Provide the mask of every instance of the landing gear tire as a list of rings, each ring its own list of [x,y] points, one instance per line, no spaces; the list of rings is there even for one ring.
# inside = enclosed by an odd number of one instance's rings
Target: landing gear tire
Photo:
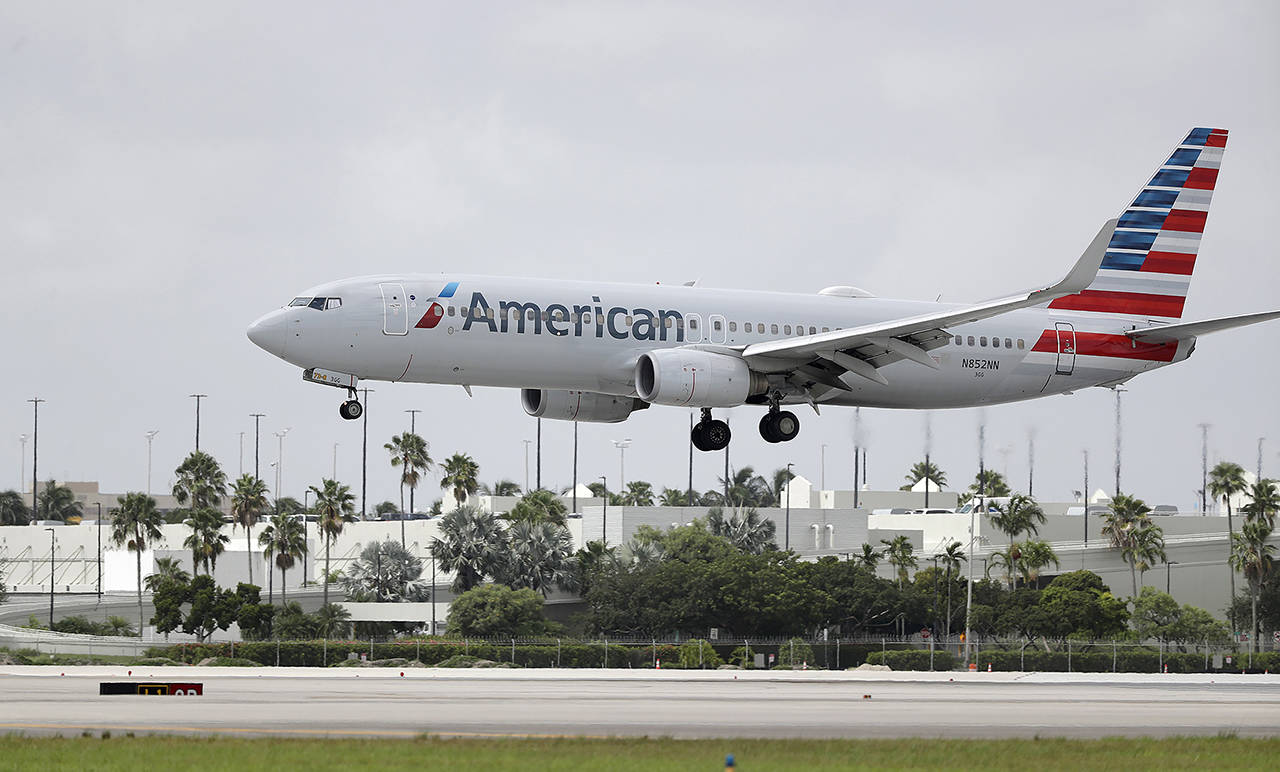
[[[773,443],[786,442],[792,440],[799,434],[800,424],[797,417],[789,411],[771,411],[762,417],[759,426],[760,435],[768,442]]]
[[[705,418],[695,425],[691,434],[692,443],[698,450],[706,452],[723,450],[729,445],[731,438],[731,432],[727,423],[723,421]]]
[[[341,417],[347,420],[354,420],[360,418],[363,413],[363,406],[356,400],[352,399],[342,403],[339,408],[339,413]]]

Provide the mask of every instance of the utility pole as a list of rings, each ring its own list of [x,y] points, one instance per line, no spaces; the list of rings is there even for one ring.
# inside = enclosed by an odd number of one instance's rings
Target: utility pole
[[[1122,440],[1121,401],[1121,395],[1124,390],[1117,386],[1115,390],[1115,496],[1121,495],[1121,474]]]
[[[578,513],[577,487],[578,483],[578,452],[579,446],[578,427],[578,423],[575,419],[573,426],[573,438],[574,442],[573,451],[572,496],[573,513]]]
[[[820,445],[820,490],[827,491],[825,484],[825,452],[827,448],[827,444],[824,443]]]
[[[25,493],[25,447],[29,436],[25,433],[19,435],[19,439],[21,448],[20,455],[20,464],[19,491],[20,495]]]
[[[54,558],[56,546],[56,531],[52,528],[45,528],[51,535],[50,571],[49,622],[49,629],[52,631],[54,627],[54,593],[55,571],[55,563]]]
[[[1207,464],[1208,457],[1207,448],[1207,439],[1208,431],[1211,425],[1207,423],[1202,423],[1198,425],[1201,430],[1202,440],[1202,486],[1200,491],[1201,497],[1201,512],[1203,516],[1208,514],[1207,507],[1207,473],[1208,469]]]
[[[249,415],[254,418],[255,428],[254,459],[254,475],[255,479],[260,479],[259,454],[260,426],[260,419],[266,414],[258,413],[253,413]]]
[[[1263,446],[1265,437],[1259,437],[1258,442],[1257,459],[1256,482],[1262,482],[1263,478]]]
[[[364,409],[362,413],[362,476],[361,499],[361,516],[362,520],[366,519],[367,513],[366,505],[367,493],[367,430],[368,408],[368,394],[374,390],[365,388],[361,390],[363,397],[363,403]]]
[[[791,498],[790,490],[791,474],[791,468],[794,464],[790,462],[786,465],[787,475],[786,492],[787,494],[784,527],[784,551],[789,551],[789,542],[790,532],[789,517]]]
[[[620,496],[625,495],[626,489],[625,466],[625,451],[633,442],[631,438],[626,438],[622,440],[613,440],[612,442],[619,451],[620,455],[620,481],[617,489]]]
[[[1089,454],[1087,449],[1083,450],[1084,492],[1084,531],[1083,544],[1087,549],[1088,531],[1088,526],[1089,490]]]
[[[600,480],[603,486],[602,495],[602,501],[603,505],[602,512],[602,545],[607,547],[607,519],[608,493],[607,478],[601,475]]]
[[[340,444],[336,442],[333,445],[332,475],[331,479],[335,481],[337,480],[336,470],[337,460],[337,450]]]
[[[241,477],[244,473],[244,442],[245,432],[241,431],[239,434],[239,474]]]
[[[695,502],[694,496],[693,479],[694,446],[692,440],[692,433],[694,426],[694,421],[692,411],[689,416],[690,431],[688,449],[688,483],[686,504],[689,506],[694,506]]]
[[[1035,441],[1035,430],[1031,428],[1028,432],[1028,497],[1035,497],[1033,492],[1034,486]]]
[[[524,458],[524,493],[526,494],[530,493],[529,456],[531,440],[527,439],[523,440],[525,453]]]
[[[198,453],[200,449],[200,416],[201,400],[208,397],[206,394],[192,394],[188,396],[196,400],[195,427],[195,449]]]
[[[101,541],[102,533],[102,519],[101,502],[95,502],[97,509],[96,522],[95,522],[97,534],[97,568],[98,572],[97,583],[97,593],[98,603],[101,604],[102,592],[102,545]]]
[[[152,446],[154,438],[160,430],[149,430],[145,435],[148,443],[147,462],[147,495],[150,496],[152,491]]]
[[[966,663],[970,661],[971,645],[971,622],[973,583],[973,571],[975,559],[974,549],[976,541],[976,520],[977,506],[970,510],[971,519],[969,531],[969,550],[965,630],[964,634]],[[979,461],[980,467],[978,479],[978,492],[979,505],[985,510],[984,492],[985,414],[980,419],[978,436],[979,446]]]
[[[284,430],[274,433],[278,440],[278,454],[276,474],[277,481],[276,490],[276,499],[278,503],[282,495],[283,479],[283,446],[284,438],[291,429],[287,426]]]
[[[39,397],[26,400],[33,404],[33,460],[32,483],[32,521],[38,519],[38,503],[37,499],[38,491],[38,405],[46,401]]]
[[[537,490],[542,490],[541,477],[542,466],[541,461],[541,444],[542,440],[541,421],[540,417],[536,419],[536,438],[537,442],[536,455],[536,471],[535,482]]]
[[[859,460],[861,436],[861,428],[860,407],[855,407],[853,441],[854,439],[854,454],[853,458],[854,474],[854,480],[853,505],[855,509],[859,507],[859,491],[860,487],[859,478]]]
[[[408,409],[404,411],[410,414],[411,420],[411,428],[410,433],[416,435],[416,414],[423,411],[416,409]],[[416,486],[410,486],[410,496],[409,513],[411,516],[415,509],[415,498]],[[402,527],[403,529],[403,520]]]

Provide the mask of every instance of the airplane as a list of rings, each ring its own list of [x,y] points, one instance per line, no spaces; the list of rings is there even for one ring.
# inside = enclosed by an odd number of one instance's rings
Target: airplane
[[[712,417],[712,408],[761,405],[760,435],[768,442],[786,442],[797,437],[801,423],[788,406],[859,406],[910,409],[960,408],[1032,399],[1098,386],[1114,388],[1143,373],[1188,359],[1200,335],[1279,318],[1280,310],[1186,323],[1180,321],[1227,138],[1226,129],[1193,128],[1117,217],[1106,222],[1067,274],[1056,283],[972,305],[881,298],[852,286],[830,286],[815,295],[707,288],[690,285],[644,285],[454,274],[391,274],[347,279],[313,287],[252,323],[246,334],[259,348],[304,369],[303,380],[339,387],[349,394],[338,410],[344,419],[357,419],[364,410],[355,396],[361,380],[499,387],[520,388],[522,406],[529,415],[569,421],[619,422],[654,404],[701,410],[690,440],[701,451],[723,450],[732,440],[728,423]]]

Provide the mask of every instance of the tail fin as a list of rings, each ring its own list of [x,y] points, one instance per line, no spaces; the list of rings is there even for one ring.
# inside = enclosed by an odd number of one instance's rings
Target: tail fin
[[[1049,308],[1172,319],[1181,317],[1228,134],[1225,129],[1195,128],[1189,133],[1122,214],[1095,281],[1084,291],[1051,301]]]

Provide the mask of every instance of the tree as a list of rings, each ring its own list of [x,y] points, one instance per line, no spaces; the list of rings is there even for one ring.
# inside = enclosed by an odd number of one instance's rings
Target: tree
[[[1256,651],[1258,628],[1258,601],[1262,586],[1266,581],[1274,569],[1274,554],[1275,548],[1267,543],[1273,529],[1265,522],[1259,520],[1245,523],[1239,534],[1232,534],[1232,551],[1231,568],[1243,573],[1250,586],[1251,609],[1250,652]]]
[[[442,468],[444,473],[440,483],[441,489],[452,489],[455,500],[458,505],[464,504],[468,496],[477,492],[479,486],[478,479],[478,465],[468,454],[456,453],[444,461]]]
[[[1139,575],[1140,584],[1146,572],[1158,563],[1167,562],[1167,556],[1164,547],[1163,529],[1148,517],[1137,525],[1132,534],[1133,550],[1135,565]]]
[[[571,584],[573,544],[567,528],[549,522],[535,523],[520,521],[512,525],[509,532],[510,555],[504,567],[503,576],[505,583],[514,588],[529,588],[546,597],[554,587],[562,587]]]
[[[239,526],[245,529],[246,537],[249,584],[252,584],[253,550],[251,536],[251,529],[267,511],[268,505],[266,484],[260,479],[249,474],[242,474],[234,484],[231,496],[231,513],[233,520],[233,528]]]
[[[667,487],[663,487],[658,502],[661,506],[674,507],[688,506],[688,492]]]
[[[230,624],[238,620],[240,608],[239,600],[235,593],[216,586],[212,577],[208,574],[194,577],[188,586],[189,610],[183,622],[183,631],[189,634],[195,634],[200,641],[206,641],[216,629],[226,630]]]
[[[772,481],[771,488],[773,495],[773,503],[776,505],[782,501],[783,491],[787,484],[797,476],[786,467],[782,467],[775,470],[771,476]]]
[[[728,519],[724,518],[723,508],[713,507],[708,511],[707,524],[711,533],[725,538],[739,550],[753,554],[759,554],[769,550],[776,550],[776,524],[760,515],[755,508],[736,509]]]
[[[1005,478],[1001,473],[991,469],[985,469],[976,474],[974,481],[960,497],[960,502],[965,503],[980,497],[984,499],[1008,497],[1012,494],[1012,490]]]
[[[26,525],[30,520],[30,512],[21,494],[13,490],[0,491],[0,525]]]
[[[318,527],[324,540],[325,556],[323,606],[329,607],[328,593],[330,580],[330,547],[333,540],[341,534],[345,523],[354,521],[354,497],[348,486],[340,484],[335,480],[322,479],[322,487],[310,486],[310,491],[316,495],[314,510],[319,519]]]
[[[400,511],[405,513],[404,491],[405,487],[416,489],[421,473],[429,470],[434,463],[428,452],[428,444],[419,435],[412,433],[405,433],[401,435],[394,435],[389,443],[383,447],[391,453],[391,466],[401,468],[400,491]],[[401,542],[403,547],[405,540],[403,519],[401,525]]]
[[[1136,566],[1140,559],[1139,552],[1138,530],[1150,525],[1150,509],[1142,500],[1119,493],[1112,501],[1110,511],[1102,514],[1105,523],[1101,534],[1109,540],[1110,547],[1119,551],[1123,560],[1130,566],[1133,592],[1132,597],[1136,599],[1138,595],[1138,587]]]
[[[634,480],[627,483],[627,489],[622,498],[623,504],[627,506],[639,506],[646,507],[653,506],[654,502],[654,495],[652,485],[646,481]]]
[[[375,506],[375,514],[378,516],[395,513],[400,511],[396,504],[390,501],[384,501]]]
[[[1249,521],[1261,521],[1274,528],[1277,511],[1280,511],[1280,493],[1277,489],[1275,481],[1264,479],[1254,484],[1249,491],[1250,503],[1241,508]]]
[[[1041,570],[1051,565],[1057,568],[1060,564],[1057,555],[1046,541],[1028,539],[1020,545],[1020,555],[1018,559],[1018,569],[1025,583],[1033,586],[1038,579]]]
[[[270,563],[274,557],[274,564],[280,570],[282,577],[282,603],[287,602],[287,570],[295,565],[297,560],[307,553],[307,547],[304,530],[304,524],[290,515],[281,513],[272,516],[268,525],[259,536],[259,545],[263,547],[264,556]]]
[[[450,633],[459,635],[519,637],[541,635],[547,631],[547,622],[542,613],[543,598],[529,588],[514,589],[498,584],[489,584],[470,589],[457,597],[451,605],[447,622]]]
[[[145,578],[145,585],[150,592],[155,593],[158,587],[167,582],[174,582],[180,584],[186,584],[190,582],[191,576],[182,567],[180,562],[176,558],[162,557],[156,559],[156,571]]]
[[[69,487],[57,484],[55,480],[51,479],[46,482],[43,490],[39,491],[37,498],[37,519],[43,520],[67,522],[71,518],[79,518],[82,514],[81,503],[76,500],[75,495]]]
[[[440,521],[439,536],[432,540],[431,550],[442,569],[456,574],[452,586],[454,593],[461,593],[483,582],[486,578],[502,575],[509,548],[508,535],[499,520],[492,514],[470,507],[460,507],[447,515]]]
[[[390,539],[380,542],[372,542],[366,545],[344,574],[341,581],[346,595],[356,601],[375,602],[421,602],[430,596],[430,586],[421,580],[423,568],[422,560],[415,556],[395,540]]]
[[[1117,636],[1125,629],[1129,616],[1125,603],[1112,595],[1099,576],[1089,571],[1082,570],[1066,573],[1054,578],[1043,591],[1019,590],[1018,593],[1040,593],[1023,597],[1036,598],[1033,611],[1025,614],[1031,624],[1025,632],[1061,639],[1071,636],[1085,637],[1092,640]]]
[[[210,455],[201,451],[193,451],[175,470],[175,482],[171,493],[179,504],[197,509],[218,507],[226,493],[226,476],[215,459]]]
[[[275,499],[272,509],[275,514],[284,514],[288,515],[301,514],[305,514],[305,508],[302,503],[295,498],[287,496],[281,496]]]
[[[536,524],[546,522],[561,526],[566,526],[568,510],[562,500],[549,490],[541,489],[530,492],[522,497],[506,515],[506,519],[512,523],[523,521]]]
[[[516,482],[507,479],[503,479],[498,481],[491,486],[486,484],[481,486],[481,489],[485,494],[497,497],[512,497],[521,495],[521,488]]]
[[[316,622],[317,631],[321,633],[325,638],[345,638],[349,637],[352,625],[350,612],[343,606],[339,604],[329,604],[325,603],[313,616]]]
[[[142,596],[143,585],[141,563],[141,555],[147,548],[163,539],[161,527],[163,519],[157,509],[155,500],[144,493],[130,492],[117,499],[118,507],[111,512],[111,542],[117,546],[124,546],[136,555],[137,598],[139,617],[139,634],[143,631],[144,622]]]
[[[1022,533],[1037,534],[1039,525],[1046,522],[1046,517],[1042,509],[1031,497],[1016,493],[1006,504],[995,507],[995,511],[986,513],[992,525],[1005,534],[1010,544]]]
[[[899,490],[910,491],[914,486],[927,477],[933,485],[940,490],[946,485],[947,475],[933,461],[922,461],[914,463],[905,477],[906,483]]]
[[[1223,461],[1215,465],[1209,474],[1208,490],[1215,500],[1222,499],[1226,502],[1228,522],[1228,532],[1231,543],[1229,547],[1228,561],[1229,567],[1234,553],[1234,530],[1231,497],[1245,491],[1247,486],[1244,477],[1244,468],[1233,462]],[[1235,586],[1235,570],[1228,568],[1230,597],[1234,599],[1236,593]],[[1231,624],[1233,630],[1238,629],[1233,614]]]
[[[963,550],[962,543],[957,540],[953,540],[945,547],[943,552],[937,556],[945,571],[945,578],[947,589],[947,607],[945,632],[948,638],[950,637],[950,624],[952,616],[951,607],[952,598],[951,593],[952,587],[951,576],[954,571],[958,577],[962,563],[968,560]]]
[[[861,552],[856,559],[861,566],[874,573],[880,561],[884,558],[884,553],[876,549],[870,543],[863,543]]]
[[[225,550],[225,545],[230,541],[228,536],[221,532],[223,523],[218,511],[202,506],[191,511],[191,515],[185,522],[191,532],[183,542],[183,546],[192,551],[193,561],[193,572],[198,575],[200,566],[204,566],[206,573],[211,575],[216,566],[216,560]]]
[[[596,540],[587,543],[577,551],[572,562],[569,582],[565,589],[585,597],[597,575],[611,566],[615,561],[615,547],[607,547],[601,540]]]
[[[899,590],[904,586],[908,576],[908,569],[917,567],[917,560],[913,554],[913,546],[909,538],[904,535],[899,535],[890,540],[882,539],[880,543],[886,546],[885,554],[887,560],[896,570]]]
[[[728,504],[737,507],[767,506],[773,503],[770,483],[755,473],[753,467],[746,466],[732,472],[727,484],[728,494]],[[719,478],[722,488],[726,485],[724,478]]]

